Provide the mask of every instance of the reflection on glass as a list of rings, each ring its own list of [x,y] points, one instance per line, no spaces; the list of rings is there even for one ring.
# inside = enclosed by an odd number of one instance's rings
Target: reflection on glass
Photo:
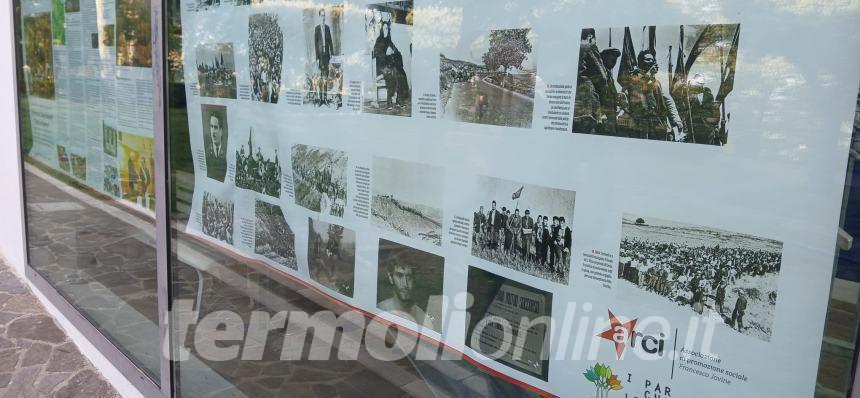
[[[153,214],[154,204],[154,178],[149,29],[149,3],[130,0],[106,3],[93,0],[40,2],[25,0],[15,3],[18,74],[19,115],[21,123],[29,264],[100,331],[157,383],[159,372],[159,342]]]

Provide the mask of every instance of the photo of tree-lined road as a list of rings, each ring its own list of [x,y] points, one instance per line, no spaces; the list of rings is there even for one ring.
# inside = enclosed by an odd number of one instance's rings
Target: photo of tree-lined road
[[[444,118],[448,120],[504,126],[527,128],[531,127],[535,93],[536,67],[535,38],[530,29],[506,29],[480,33],[470,40],[462,40],[457,48],[446,49],[440,55],[440,95]]]

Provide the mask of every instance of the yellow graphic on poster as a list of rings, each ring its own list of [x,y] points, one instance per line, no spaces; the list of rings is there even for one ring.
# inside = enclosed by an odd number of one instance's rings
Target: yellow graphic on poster
[[[153,210],[155,205],[154,196],[154,179],[153,144],[153,138],[140,136],[119,131],[119,147],[121,152],[120,167],[120,181],[122,198],[145,208]]]

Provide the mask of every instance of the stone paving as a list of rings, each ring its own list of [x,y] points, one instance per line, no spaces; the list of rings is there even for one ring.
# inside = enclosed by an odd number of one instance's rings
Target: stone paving
[[[9,270],[5,264],[0,263],[0,398],[53,397],[61,398],[84,397],[89,398],[120,397],[113,388],[81,353],[18,277]]]
[[[158,342],[154,243],[147,233],[99,209],[92,198],[65,193],[52,178],[28,171],[26,175],[31,264],[78,308],[109,338],[136,362],[153,371],[157,368]],[[363,350],[360,360],[341,361],[279,360],[286,330],[273,331],[265,344],[263,360],[208,361],[196,352],[194,340],[208,340],[192,326],[185,343],[191,350],[193,360],[176,364],[178,377],[174,382],[182,397],[268,397],[291,396],[324,397],[378,397],[525,396],[529,394],[500,379],[492,377],[465,361],[411,361],[407,359],[391,362],[376,361]],[[311,314],[323,310],[340,311],[344,308],[329,300],[309,299],[306,288],[267,269],[205,246],[180,235],[180,241],[200,253],[193,264],[204,269],[201,273],[179,260],[172,265],[173,294],[175,299],[197,299],[201,274],[203,278],[200,313],[204,315],[218,311],[229,311],[240,315],[247,325],[252,311],[301,310]]]

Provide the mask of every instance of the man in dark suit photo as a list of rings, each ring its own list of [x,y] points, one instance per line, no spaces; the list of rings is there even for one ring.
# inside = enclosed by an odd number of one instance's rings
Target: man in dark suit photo
[[[204,137],[207,177],[223,182],[225,177],[227,166],[226,146],[227,138],[226,112],[220,111],[217,109],[204,110],[204,128],[209,128]]]
[[[318,107],[328,103],[327,93],[328,89],[329,70],[329,66],[334,50],[330,26],[326,24],[326,12],[324,8],[321,8],[318,13],[320,23],[314,28],[314,41],[316,60],[319,71],[318,94]]]

